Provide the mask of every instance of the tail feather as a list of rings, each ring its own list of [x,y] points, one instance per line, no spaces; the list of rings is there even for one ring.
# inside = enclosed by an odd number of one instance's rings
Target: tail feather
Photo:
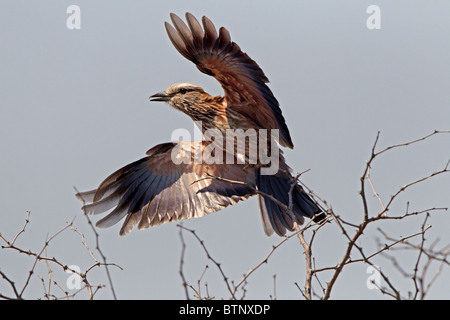
[[[305,192],[298,183],[293,189],[292,194],[292,210],[293,216],[288,212],[268,197],[262,195],[258,195],[258,201],[264,230],[267,236],[271,236],[274,232],[280,236],[284,236],[287,230],[294,231],[294,222],[300,224],[304,224],[304,217],[313,218],[315,222],[320,222],[325,218],[325,214]],[[289,207],[289,194],[291,187],[291,180],[293,177],[288,173],[279,171],[277,175],[262,175],[258,173],[257,186],[258,190],[265,194],[269,195],[285,205]]]

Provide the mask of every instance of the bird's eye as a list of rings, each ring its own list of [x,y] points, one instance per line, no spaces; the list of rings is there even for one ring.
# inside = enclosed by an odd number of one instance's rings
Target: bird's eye
[[[179,92],[182,94],[185,94],[187,91],[187,89],[183,88],[182,89],[181,88]]]

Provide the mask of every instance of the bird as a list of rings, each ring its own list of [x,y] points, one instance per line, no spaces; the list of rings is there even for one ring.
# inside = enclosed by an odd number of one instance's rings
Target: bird
[[[199,126],[203,136],[201,141],[183,141],[162,143],[147,151],[146,156],[117,170],[102,181],[96,189],[77,193],[75,197],[84,202],[82,209],[85,214],[109,213],[96,223],[97,227],[104,228],[112,226],[124,219],[119,234],[124,236],[136,228],[143,229],[185,219],[198,218],[256,196],[264,233],[268,236],[275,234],[282,236],[304,223],[304,216],[318,223],[325,220],[326,214],[298,182],[286,162],[280,147],[294,148],[292,139],[278,101],[268,86],[268,79],[258,64],[245,53],[231,38],[229,31],[224,27],[217,29],[209,18],[202,16],[201,23],[189,12],[185,15],[187,24],[174,13],[170,13],[171,23],[165,21],[165,29],[172,44],[183,57],[195,64],[199,71],[215,78],[221,85],[225,95],[212,96],[198,85],[185,82],[173,84],[166,89],[148,97],[153,102],[164,102],[188,116]],[[256,140],[260,148],[266,148],[268,155],[276,157],[277,166],[272,174],[264,174],[264,169],[268,169],[268,164],[263,162],[260,154],[252,159],[249,147],[237,150],[236,138],[232,143],[232,149],[225,149],[221,143],[226,141],[225,135],[230,131],[238,132],[256,131]],[[207,150],[213,159],[230,157],[231,161],[208,161],[204,155]],[[210,131],[216,134],[213,140],[206,135]],[[276,133],[276,141],[267,131]]]

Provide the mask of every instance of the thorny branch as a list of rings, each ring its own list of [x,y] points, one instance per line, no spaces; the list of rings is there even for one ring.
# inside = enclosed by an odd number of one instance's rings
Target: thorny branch
[[[105,268],[106,273],[110,288],[114,300],[117,300],[116,294],[114,288],[112,281],[111,275],[110,274],[106,257],[103,253],[100,247],[99,241],[100,241],[98,232],[96,230],[93,224],[88,215],[88,214],[85,213],[84,215],[86,218],[89,225],[95,236],[96,242],[96,249],[97,251],[100,255],[103,261],[103,264],[102,264]],[[74,187],[75,192],[78,194],[80,193],[78,189]],[[83,206],[85,205],[85,200],[83,199],[82,198]]]
[[[412,279],[415,288],[414,293],[407,295],[412,299],[423,299],[445,266],[449,266],[450,245],[439,251],[434,251],[433,247],[426,247],[425,234],[432,227],[426,224],[431,213],[448,211],[447,207],[435,207],[410,212],[408,201],[406,211],[402,214],[387,214],[400,195],[412,187],[434,177],[449,173],[450,160],[448,160],[443,168],[401,186],[385,203],[376,190],[370,174],[374,161],[383,154],[394,149],[409,146],[428,139],[436,135],[449,134],[450,130],[447,131],[435,131],[418,139],[389,146],[383,149],[377,150],[380,133],[378,133],[371,149],[371,153],[360,179],[360,197],[363,205],[362,220],[358,222],[348,221],[336,214],[329,204],[300,181],[299,181],[317,203],[328,216],[328,221],[334,222],[348,243],[344,247],[340,260],[336,265],[317,268],[313,252],[314,239],[319,235],[321,229],[327,227],[326,222],[316,226],[310,222],[302,228],[298,227],[294,233],[282,239],[278,244],[273,246],[265,258],[260,261],[254,268],[250,268],[240,281],[235,283],[224,276],[222,266],[220,269],[224,280],[231,294],[231,299],[236,299],[236,292],[241,286],[246,284],[251,274],[268,262],[268,258],[282,245],[294,236],[298,238],[305,255],[306,274],[303,289],[296,281],[295,284],[305,299],[311,299],[315,296],[321,299],[330,299],[337,280],[341,275],[346,266],[357,263],[363,263],[374,267],[373,258],[380,256],[386,256],[386,253],[399,248],[418,251],[417,259],[412,274],[407,274],[402,268],[402,274]],[[420,230],[399,239],[385,236],[389,243],[384,245],[378,244],[380,248],[369,254],[359,243],[369,225],[388,220],[395,221],[401,221],[407,218],[420,215],[426,216]],[[402,292],[383,270],[377,268],[381,277],[386,285],[379,288],[380,292],[395,299],[402,299],[406,297]],[[375,198],[377,198],[381,209],[373,213],[368,203],[367,182]],[[284,205],[271,196],[253,188],[257,194],[267,197],[292,214],[292,195],[289,194],[289,206]],[[434,260],[440,263],[439,269],[429,282],[425,284],[425,275]],[[210,255],[203,242],[193,230],[188,230],[194,234],[203,247],[209,259]],[[331,272],[331,276],[325,281],[319,279],[319,275],[323,279],[324,275]],[[292,187],[299,180],[300,174],[292,180]],[[219,177],[210,176],[203,179],[212,179],[225,180]],[[409,241],[420,238],[420,244],[414,244]],[[395,258],[389,257],[395,266],[399,265]],[[359,254],[360,258],[351,258],[355,251]],[[317,284],[321,293],[316,293],[313,289]],[[426,256],[427,262],[422,266],[421,262]],[[241,184],[242,182],[227,180],[228,182]],[[306,236],[306,232],[311,232],[310,237]]]
[[[402,276],[412,281],[413,289],[406,295],[383,269],[377,268],[384,284],[377,287],[384,295],[397,299],[424,299],[445,268],[450,266],[450,243],[437,250],[438,239],[429,244],[425,236],[431,228],[428,222],[432,213],[448,211],[447,207],[434,207],[418,210],[411,210],[408,201],[404,212],[396,213],[392,208],[398,201],[399,195],[407,191],[415,185],[450,172],[450,159],[443,168],[405,184],[384,201],[376,189],[370,173],[376,159],[388,151],[416,144],[437,135],[449,134],[450,131],[435,131],[418,139],[403,143],[395,144],[377,151],[380,133],[378,133],[360,179],[360,197],[363,208],[360,221],[351,221],[334,212],[330,204],[299,180],[304,171],[292,179],[292,185],[287,206],[271,196],[255,189],[255,193],[270,199],[292,215],[292,191],[298,180],[310,195],[328,216],[327,223],[315,224],[310,221],[304,226],[298,226],[293,233],[281,239],[277,244],[273,245],[265,256],[243,274],[241,279],[234,281],[226,275],[223,264],[217,262],[196,231],[178,225],[182,247],[179,272],[183,282],[186,299],[190,299],[189,289],[194,292],[194,299],[211,299],[207,283],[203,283],[207,294],[202,294],[202,281],[209,267],[205,266],[195,286],[188,283],[183,269],[186,259],[186,245],[182,233],[188,231],[200,244],[208,260],[216,266],[230,295],[230,299],[245,299],[247,290],[246,286],[251,276],[265,265],[278,249],[294,237],[298,238],[305,257],[305,271],[304,284],[299,286],[299,281],[294,282],[304,298],[309,300],[315,297],[322,299],[330,299],[337,283],[346,267],[352,264],[361,263],[376,267],[373,261],[375,257],[385,257]],[[88,273],[96,267],[105,266],[113,297],[116,297],[109,272],[108,266],[120,267],[115,264],[107,263],[106,258],[100,249],[99,236],[88,217],[88,221],[96,237],[96,249],[104,262],[99,262],[87,244],[84,235],[75,228],[72,221],[47,239],[39,251],[26,250],[17,245],[17,241],[26,230],[30,220],[29,211],[24,224],[10,241],[0,233],[0,239],[3,243],[2,249],[15,251],[33,258],[32,266],[20,287],[4,270],[0,270],[1,279],[10,289],[10,294],[0,293],[1,299],[23,299],[38,264],[44,262],[48,271],[48,281],[37,275],[43,287],[45,299],[73,298],[85,289],[92,300],[102,285],[92,285],[87,278]],[[48,248],[51,242],[66,230],[71,230],[80,236],[82,243],[93,260],[93,264],[84,271],[71,270],[69,266],[54,257],[48,257]],[[425,216],[419,231],[410,233],[406,236],[398,238],[389,235],[380,227],[376,228],[384,238],[384,242],[378,241],[378,249],[371,252],[360,244],[369,225],[379,224],[385,221],[402,221],[408,218],[421,215]],[[321,231],[331,226],[337,226],[346,242],[342,249],[342,254],[339,261],[334,265],[317,267],[314,252],[315,239],[321,236]],[[65,271],[69,270],[80,277],[85,286],[70,294],[58,282],[54,273],[53,265]],[[416,253],[416,259],[411,271],[404,267],[392,253],[398,250],[409,250]],[[374,211],[369,205],[369,190],[378,201],[381,208]],[[429,281],[428,276],[433,262],[440,265]],[[57,289],[64,294],[60,298],[51,291]],[[210,176],[204,179],[225,179],[218,177]],[[276,276],[274,274],[274,299],[275,297]],[[243,183],[235,181],[225,180],[232,183]],[[359,257],[354,257],[355,251]]]
[[[0,293],[0,298],[13,300],[18,299],[24,299],[24,295],[26,290],[29,286],[31,278],[35,273],[36,268],[39,262],[44,262],[48,271],[48,284],[46,285],[45,281],[42,277],[38,276],[43,286],[45,299],[57,299],[64,298],[66,299],[74,297],[79,293],[85,290],[88,292],[89,299],[93,299],[95,295],[103,285],[92,285],[88,280],[88,273],[96,267],[105,266],[113,266],[121,269],[121,267],[113,263],[100,263],[95,257],[86,242],[83,234],[74,227],[73,222],[68,222],[66,226],[61,229],[47,239],[42,247],[39,251],[26,250],[16,245],[18,238],[25,232],[26,228],[30,221],[30,212],[28,211],[25,223],[21,230],[14,236],[13,240],[9,241],[6,237],[0,234],[0,239],[5,243],[0,247],[3,249],[14,250],[20,254],[24,254],[33,258],[33,262],[31,268],[28,273],[24,284],[20,290],[17,284],[8,277],[4,271],[0,270],[0,274],[4,280],[8,283],[14,296],[10,296]],[[47,250],[51,242],[55,240],[58,236],[68,230],[72,230],[80,236],[83,245],[89,253],[94,262],[92,265],[82,272],[73,269],[55,257],[48,257]],[[85,286],[71,295],[58,282],[51,266],[57,266],[65,272],[68,271],[79,276]],[[64,297],[58,297],[51,292],[52,284],[63,293]]]

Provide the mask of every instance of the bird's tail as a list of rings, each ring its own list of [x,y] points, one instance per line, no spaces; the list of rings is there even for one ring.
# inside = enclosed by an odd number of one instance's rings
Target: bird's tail
[[[257,178],[257,189],[266,195],[259,194],[258,199],[259,207],[265,233],[268,237],[274,232],[281,236],[285,236],[286,230],[294,231],[294,221],[298,224],[303,224],[304,217],[311,218],[316,222],[324,220],[326,216],[322,209],[320,209],[314,201],[308,196],[300,185],[296,183],[292,191],[292,214],[265,195],[271,196],[288,207],[289,205],[289,194],[294,177],[288,172],[280,170],[276,175],[261,175],[258,171]]]

